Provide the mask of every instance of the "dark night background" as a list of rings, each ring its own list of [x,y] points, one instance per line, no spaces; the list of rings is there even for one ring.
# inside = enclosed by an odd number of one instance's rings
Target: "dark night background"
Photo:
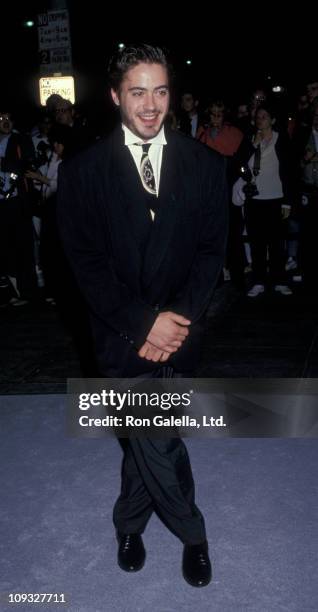
[[[229,102],[239,102],[253,87],[264,82],[273,84],[278,83],[287,87],[291,105],[302,84],[313,75],[315,79],[316,45],[312,15],[301,13],[300,8],[287,7],[281,16],[275,15],[275,9],[264,3],[254,4],[250,6],[210,5],[209,13],[202,3],[188,6],[170,7],[158,3],[138,4],[128,10],[124,5],[90,2],[80,5],[78,0],[69,0],[67,4],[70,15],[74,73],[76,85],[76,101],[94,117],[98,117],[108,105],[105,82],[105,70],[109,56],[119,43],[133,40],[163,45],[170,50],[177,77],[176,84],[180,89],[184,83],[191,83],[208,98],[210,93],[224,95]],[[7,5],[2,14],[1,40],[2,74],[2,103],[10,104],[18,118],[34,113],[38,103],[38,64],[37,27],[25,28],[22,23],[26,19],[36,19],[37,13],[47,10],[47,2],[29,1],[21,4],[14,2]],[[192,66],[186,66],[187,57],[192,58]],[[266,80],[268,75],[272,77],[271,81]]]

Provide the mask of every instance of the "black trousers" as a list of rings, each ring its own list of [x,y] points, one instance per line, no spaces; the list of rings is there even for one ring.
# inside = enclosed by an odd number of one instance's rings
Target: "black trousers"
[[[267,248],[269,256],[269,268],[271,280],[274,284],[284,284],[286,281],[286,275],[284,267],[285,259],[284,245],[283,224],[281,209],[282,199],[264,200],[251,199],[246,201],[246,216],[248,235],[251,248],[253,279],[253,283],[264,284],[267,276]]]
[[[227,266],[229,269],[232,283],[239,288],[245,287],[245,277],[244,270],[247,263],[245,254],[243,237],[244,221],[242,214],[242,207],[234,206],[231,202],[229,205],[229,228],[227,248],[226,261]]]
[[[31,298],[35,296],[37,288],[34,257],[34,247],[33,232],[31,210],[27,199],[20,197],[13,197],[7,200],[0,200],[0,250],[1,272],[9,276],[14,276],[17,280],[17,286],[22,298]]]
[[[185,544],[200,544],[207,538],[203,516],[195,503],[195,490],[191,467],[186,447],[180,438],[155,439],[139,438],[119,439],[124,453],[122,473],[121,493],[114,507],[113,518],[115,527],[119,533],[143,533],[154,510],[168,528]],[[173,377],[172,368],[161,368],[150,375],[144,377]]]
[[[42,203],[41,235],[40,236],[40,255],[42,267],[44,275],[45,285],[45,295],[51,297],[57,297],[58,291],[58,286],[61,276],[64,271],[64,262],[62,256],[61,246],[59,240],[56,218],[56,196],[55,194]]]

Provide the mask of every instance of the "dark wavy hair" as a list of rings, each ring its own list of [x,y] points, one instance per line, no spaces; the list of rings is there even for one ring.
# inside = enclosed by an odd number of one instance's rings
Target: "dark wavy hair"
[[[62,158],[65,159],[69,157],[76,152],[76,143],[74,137],[73,129],[69,126],[56,124],[50,129],[48,136],[51,148],[55,142],[64,146]]]
[[[172,69],[167,57],[167,53],[159,47],[152,46],[147,44],[141,44],[139,45],[128,45],[117,51],[111,58],[109,62],[107,72],[109,85],[116,91],[118,91],[126,73],[133,67],[140,63],[159,64],[167,68],[169,81],[172,79]]]
[[[279,109],[276,103],[275,102],[271,101],[265,101],[259,104],[257,108],[256,113],[257,113],[261,110],[262,110],[266,111],[271,118],[272,119],[277,119],[279,114]]]

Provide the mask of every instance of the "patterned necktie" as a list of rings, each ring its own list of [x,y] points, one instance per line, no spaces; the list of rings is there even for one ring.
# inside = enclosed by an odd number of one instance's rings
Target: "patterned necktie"
[[[143,152],[141,160],[140,172],[142,183],[145,189],[150,193],[154,195],[157,195],[154,173],[148,154],[150,146],[150,144],[143,144],[142,147]]]

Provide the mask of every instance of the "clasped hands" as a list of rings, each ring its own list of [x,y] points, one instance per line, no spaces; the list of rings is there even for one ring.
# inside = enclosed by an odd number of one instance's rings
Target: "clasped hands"
[[[170,311],[159,313],[149,333],[145,342],[138,352],[138,356],[154,362],[164,362],[168,360],[172,353],[176,352],[182,345],[189,333],[188,327],[192,322],[181,315]]]

